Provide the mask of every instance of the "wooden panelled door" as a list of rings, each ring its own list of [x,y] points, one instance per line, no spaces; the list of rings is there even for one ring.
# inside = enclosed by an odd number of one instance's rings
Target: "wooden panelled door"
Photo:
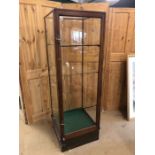
[[[114,110],[125,109],[127,105],[127,98],[126,89],[127,91],[126,84],[126,65],[127,55],[135,52],[135,21],[134,17],[135,15],[134,8],[112,8],[110,9],[109,18],[109,22],[108,31],[109,39],[107,49],[107,51],[110,55],[109,72],[109,76],[107,88],[107,99],[106,104],[107,102],[106,109],[109,110]]]
[[[49,84],[47,64],[46,51],[45,37],[44,20],[44,16],[49,12],[55,7],[59,7],[61,3],[56,3],[54,2],[50,3],[50,6],[48,6],[48,2],[41,3],[41,1],[36,3],[35,1],[32,1],[28,3],[24,1],[21,1],[20,4],[20,80],[22,87],[23,101],[25,105],[26,114],[29,125],[30,124],[36,121],[44,118],[47,117],[51,110],[50,102],[49,89]]]

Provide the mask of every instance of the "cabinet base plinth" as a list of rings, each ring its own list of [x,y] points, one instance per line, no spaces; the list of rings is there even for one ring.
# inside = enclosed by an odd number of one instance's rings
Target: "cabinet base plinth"
[[[97,130],[98,131],[91,132],[87,134],[77,137],[67,140],[63,142],[60,142],[61,147],[61,151],[64,151],[75,148],[76,147],[80,146],[87,143],[94,141],[99,139],[99,131]]]

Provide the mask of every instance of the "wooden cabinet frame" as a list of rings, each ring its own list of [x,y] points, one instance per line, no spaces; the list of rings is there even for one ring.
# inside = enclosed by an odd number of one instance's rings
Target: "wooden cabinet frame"
[[[105,23],[105,13],[103,12],[82,11],[69,10],[63,9],[55,9],[50,13],[53,13],[54,22],[55,42],[55,55],[56,65],[57,83],[58,101],[59,121],[59,127],[55,127],[57,126],[54,120],[53,119],[53,124],[57,135],[61,145],[61,147],[63,151],[69,148],[72,148],[79,145],[98,139],[100,124],[100,115],[101,105],[102,85],[102,75],[103,69],[104,49],[104,45]],[[62,69],[61,65],[62,61],[60,45],[60,28],[59,18],[60,16],[81,17],[95,18],[99,18],[101,22],[100,23],[101,28],[100,29],[100,38],[99,53],[98,76],[97,91],[96,112],[96,123],[90,127],[81,129],[77,131],[68,134],[64,134],[64,115],[63,98],[63,94],[62,73]],[[50,86],[51,86],[52,81],[51,80],[49,75]],[[81,141],[84,136],[86,139],[86,141]],[[49,61],[47,57],[48,63],[49,65]],[[56,131],[59,129],[60,127],[60,131]],[[46,18],[49,14],[45,17],[46,20]],[[90,46],[92,45],[88,45],[86,46]],[[50,87],[50,91],[51,91],[51,87]],[[84,46],[86,45],[81,45]],[[50,74],[50,69],[49,72]]]

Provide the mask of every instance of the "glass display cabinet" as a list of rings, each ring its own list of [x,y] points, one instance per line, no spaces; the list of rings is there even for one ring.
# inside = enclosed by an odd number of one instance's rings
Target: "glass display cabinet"
[[[80,11],[61,9],[54,9],[44,18],[45,22],[47,55],[49,75],[50,87],[50,92],[52,111],[52,116],[53,126],[57,137],[60,143],[61,149],[63,151],[70,149],[75,147],[98,139],[99,138],[100,118],[101,101],[102,79],[102,70],[104,54],[104,40],[105,18],[105,12]]]

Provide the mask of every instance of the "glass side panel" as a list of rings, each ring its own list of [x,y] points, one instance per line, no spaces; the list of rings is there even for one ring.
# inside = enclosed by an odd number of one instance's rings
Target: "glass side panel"
[[[84,102],[83,106],[86,107],[95,106],[97,102],[97,94],[98,70],[99,51],[99,47],[95,46],[90,46],[88,47],[84,47],[83,64],[83,80],[84,78],[83,87],[84,91],[83,92],[83,98]]]
[[[97,96],[98,72],[98,68],[99,52],[100,48],[97,46],[90,46],[88,47],[84,47],[84,54],[83,59],[84,63],[83,68],[83,101],[84,99],[83,104],[84,102],[83,106],[88,114],[89,114],[95,123],[96,119],[96,112]]]
[[[47,38],[47,44],[49,45],[53,45],[54,43],[54,32],[52,27],[53,25],[53,14],[50,18],[46,18],[46,28],[47,34],[46,32],[47,36],[46,40]]]
[[[57,84],[56,66],[55,57],[55,46],[53,45],[49,45],[48,48],[49,65],[50,71],[51,87],[50,85],[51,89],[51,90],[52,106],[53,116],[55,120],[58,125],[58,129],[59,127],[59,115],[58,100]]]
[[[63,101],[64,111],[76,108],[81,107],[82,101],[82,73],[82,48],[80,47],[61,47],[62,63],[62,71],[63,95]]]
[[[46,32],[46,40],[48,55],[48,62],[50,74],[49,73],[50,79],[50,84],[51,94],[52,110],[53,120],[54,118],[56,125],[57,123],[57,126],[58,130],[60,126],[59,125],[59,115],[58,100],[57,83],[56,67],[55,50],[54,32],[53,29],[53,14],[49,14],[51,15],[49,16],[45,19],[46,27],[45,26]]]

